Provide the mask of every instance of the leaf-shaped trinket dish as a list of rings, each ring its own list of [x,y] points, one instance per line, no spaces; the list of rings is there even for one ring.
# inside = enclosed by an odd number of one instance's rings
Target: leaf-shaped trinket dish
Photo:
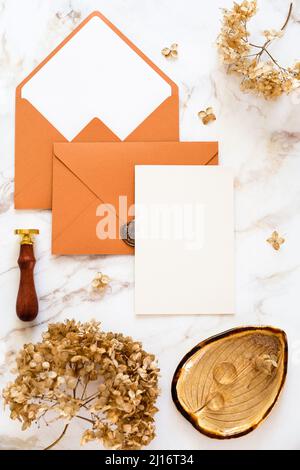
[[[285,381],[287,370],[287,362],[288,350],[286,334],[281,330],[271,327],[244,327],[230,330],[205,340],[192,349],[182,360],[176,370],[172,383],[172,397],[178,409],[192,424],[200,432],[210,437],[222,439],[237,437],[247,434],[254,429],[267,417],[277,400]]]

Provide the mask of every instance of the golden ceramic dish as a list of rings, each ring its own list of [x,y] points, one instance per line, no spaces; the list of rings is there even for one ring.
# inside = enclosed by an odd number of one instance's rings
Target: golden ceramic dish
[[[230,330],[201,342],[184,357],[177,368],[172,381],[172,396],[175,404],[184,417],[188,419],[197,430],[210,437],[221,439],[239,437],[252,431],[267,417],[277,400],[285,381],[287,369],[288,348],[286,334],[281,330],[271,327],[244,327]]]

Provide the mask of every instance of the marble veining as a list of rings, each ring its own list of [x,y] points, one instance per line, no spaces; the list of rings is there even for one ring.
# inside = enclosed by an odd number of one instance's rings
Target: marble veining
[[[158,2],[151,0],[54,0],[47,2],[40,0],[0,0],[0,231],[1,237],[0,276],[0,389],[10,380],[16,353],[24,342],[38,341],[48,322],[74,318],[82,321],[95,318],[102,322],[104,329],[123,332],[143,341],[146,348],[158,356],[162,373],[156,438],[151,444],[150,449],[300,449],[300,418],[298,407],[300,388],[300,319],[299,310],[300,254],[299,246],[300,208],[299,174],[300,170],[300,91],[270,103],[254,96],[241,93],[236,78],[228,76],[219,61],[214,46],[220,23],[220,8],[232,5],[230,0],[212,0],[205,5],[197,0],[162,0]],[[235,174],[236,238],[236,298],[237,312],[235,316],[201,317],[135,318],[133,306],[134,277],[132,257],[51,257],[51,212],[15,211],[13,206],[14,174],[14,95],[17,84],[90,13],[98,8],[180,86],[180,129],[182,141],[220,140],[220,164],[233,167]],[[215,441],[199,434],[175,409],[170,396],[170,382],[177,363],[188,350],[207,337],[237,325],[267,324],[282,328],[287,332],[290,348],[289,371],[285,389],[279,402],[265,423],[254,432],[237,440]],[[36,285],[40,300],[40,313],[36,323],[25,325],[17,320],[15,310],[19,274],[17,265],[18,243],[12,231],[19,226],[37,226],[41,232],[36,245]],[[0,413],[0,449],[41,449],[53,441],[61,431],[63,423],[22,432],[18,422],[11,422],[7,410]],[[294,9],[286,35],[272,48],[280,60],[287,65],[299,59],[300,15],[300,0],[294,0]],[[260,10],[252,25],[255,38],[263,29],[279,27],[287,14],[289,0],[259,0]],[[91,290],[90,285],[97,271],[102,271],[113,279],[111,291],[101,297]],[[85,424],[76,422],[59,445],[58,449],[80,449],[79,436]],[[203,126],[196,113],[212,105],[218,120],[209,126]],[[174,42],[179,43],[179,59],[169,62],[161,54],[160,50]],[[275,229],[287,240],[277,253],[266,241]],[[81,449],[102,448],[93,443]],[[152,287],[155,296],[155,281]]]

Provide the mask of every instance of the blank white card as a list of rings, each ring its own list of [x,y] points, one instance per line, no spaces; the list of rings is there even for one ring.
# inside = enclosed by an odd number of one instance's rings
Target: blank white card
[[[235,310],[234,245],[233,175],[229,169],[213,166],[142,166],[135,166],[135,309],[137,315],[168,315],[233,314]]]

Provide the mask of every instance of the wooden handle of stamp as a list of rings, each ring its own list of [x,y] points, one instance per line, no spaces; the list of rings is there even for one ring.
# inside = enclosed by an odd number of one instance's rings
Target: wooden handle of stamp
[[[18,264],[20,268],[20,284],[17,298],[16,311],[19,319],[25,322],[33,321],[38,316],[38,301],[34,281],[34,269],[36,262],[32,245],[23,244],[20,248],[20,255],[18,260]]]

